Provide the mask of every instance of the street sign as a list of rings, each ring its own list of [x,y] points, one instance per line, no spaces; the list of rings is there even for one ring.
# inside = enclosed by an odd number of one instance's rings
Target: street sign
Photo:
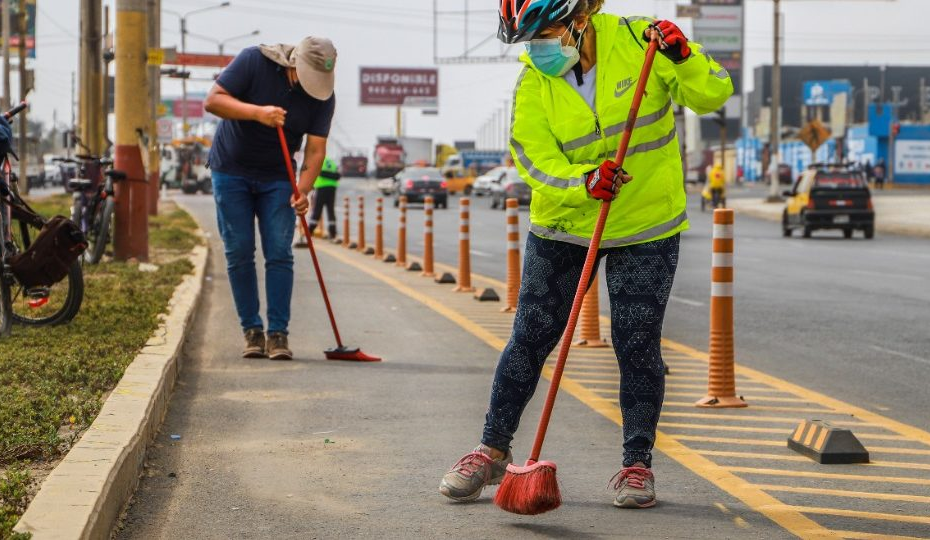
[[[845,136],[846,127],[848,122],[848,94],[841,93],[834,96],[833,102],[830,107],[830,129],[832,133]]]
[[[800,131],[798,136],[808,147],[812,152],[816,152],[819,147],[830,138],[830,132],[820,121],[815,119],[804,126]]]
[[[161,102],[156,105],[156,117],[166,117],[169,113],[169,107],[163,102]]]
[[[360,105],[369,105],[417,106],[434,109],[438,107],[438,70],[434,68],[402,68],[380,67],[360,67]]]
[[[26,11],[27,27],[26,36],[27,58],[36,58],[36,51],[35,47],[36,35],[36,0],[26,0]],[[18,2],[13,2],[5,1],[1,3],[6,6],[10,11],[12,31],[9,41],[11,57],[18,57],[18,50],[20,42],[20,37],[18,34]],[[0,39],[5,39],[5,36],[0,36]]]
[[[169,118],[159,118],[156,123],[157,131],[157,141],[163,144],[170,143],[173,139],[173,133],[174,121]]]
[[[163,63],[170,65],[189,66],[212,67],[222,68],[230,64],[235,57],[228,55],[209,54],[199,53],[181,53],[168,49],[164,50],[165,54]]]
[[[149,48],[147,52],[147,66],[160,66],[164,63],[165,57],[165,53],[164,49],[156,48]]]

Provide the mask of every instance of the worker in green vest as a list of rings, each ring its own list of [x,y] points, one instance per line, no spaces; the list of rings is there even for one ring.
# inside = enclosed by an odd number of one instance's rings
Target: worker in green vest
[[[476,500],[485,486],[500,482],[512,457],[511,444],[524,409],[536,389],[545,361],[560,340],[566,325],[602,201],[614,201],[596,259],[604,262],[610,302],[612,343],[620,369],[619,403],[623,420],[623,451],[618,473],[609,481],[615,492],[612,503],[622,508],[648,508],[656,504],[651,457],[666,384],[661,347],[662,324],[678,262],[680,233],[688,228],[682,166],[673,104],[683,105],[702,115],[720,109],[734,91],[728,72],[670,21],[599,13],[605,0],[499,0],[500,16],[499,38],[507,44],[527,43],[514,93],[510,149],[520,176],[533,190],[520,294],[511,337],[499,359],[479,446],[462,457],[443,477],[439,492],[458,501]],[[623,132],[650,40],[660,40],[660,54],[656,58],[622,170],[613,159]],[[587,451],[588,442],[578,440],[577,449]]]
[[[326,157],[323,163],[321,172],[314,184],[313,207],[308,224],[311,235],[319,223],[325,209],[329,239],[334,240],[337,236],[335,206],[336,192],[340,176],[336,162],[332,158]],[[295,246],[307,246],[307,241],[298,223],[298,233],[295,237]]]

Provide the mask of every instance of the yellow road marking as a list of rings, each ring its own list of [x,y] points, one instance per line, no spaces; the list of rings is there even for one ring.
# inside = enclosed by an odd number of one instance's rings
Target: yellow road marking
[[[782,505],[788,508],[808,514],[816,514],[858,518],[862,519],[881,520],[910,523],[926,524],[930,524],[930,516],[917,516],[901,514],[890,514],[864,511],[841,509],[796,506],[792,505]]]
[[[917,427],[908,425],[865,409],[836,399],[742,365],[736,365],[736,373],[746,376],[756,381],[788,393],[796,395],[807,401],[820,404],[826,407],[849,414],[873,424],[878,425],[904,436],[910,440],[917,440],[930,447],[930,433]],[[701,359],[707,359],[708,355],[688,346],[671,341],[663,339],[664,346]]]
[[[662,417],[668,416],[686,418],[719,419],[743,421],[751,421],[777,423],[786,423],[794,425],[799,422],[799,418],[773,416],[755,415],[751,413],[751,409],[744,409],[749,413],[744,415],[738,414],[729,414],[713,412],[704,413],[700,412],[686,412],[662,411]],[[838,426],[867,426],[863,423],[854,421],[837,421],[831,423]]]
[[[842,537],[851,540],[922,540],[921,537],[904,536],[881,533],[880,534],[857,531],[836,531]]]
[[[794,407],[772,406],[762,406],[750,405],[750,410],[767,411],[800,412],[805,412],[819,414],[839,414],[833,411],[825,409],[809,407]],[[686,407],[693,408],[695,407],[694,403],[673,401],[667,401],[662,405],[670,407]],[[800,422],[801,418],[796,418],[792,421],[796,423]],[[752,402],[752,397],[748,399]]]
[[[822,495],[849,498],[882,500],[906,502],[923,503],[930,504],[930,497],[926,496],[891,493],[880,493],[817,488],[787,486],[772,484],[762,484],[756,486],[766,491],[770,491]]]
[[[723,467],[729,471],[735,473],[752,474],[774,476],[779,476],[826,479],[877,482],[884,482],[919,485],[927,485],[928,481],[925,479],[906,477],[892,477],[884,475],[862,475],[835,473],[825,473],[806,471],[802,472],[777,469],[773,469],[746,467]]]
[[[738,516],[733,518],[734,524],[741,528],[746,529],[750,528],[750,525],[742,518]]]
[[[660,420],[660,426],[668,428],[699,429],[703,430],[724,431],[734,431],[760,433],[773,433],[786,435],[790,432],[782,428],[762,428],[742,426],[717,425],[709,424],[674,423],[664,422]]]
[[[779,460],[812,463],[816,463],[806,457],[792,454],[773,454],[753,452],[723,451],[713,450],[701,450],[701,455],[750,459]],[[921,470],[930,470],[930,464],[922,463],[887,461],[871,461],[870,463],[860,464],[857,466],[870,467],[899,468]],[[930,483],[930,479],[926,482]]]
[[[752,387],[743,386],[738,389],[737,393],[741,395],[750,395],[753,393],[783,393],[779,389],[757,386],[750,386]],[[665,386],[673,388],[700,389],[706,390],[708,386],[707,384],[680,383],[676,382],[667,382]]]
[[[714,443],[730,445],[747,445],[787,447],[784,440],[714,437],[709,437],[694,435],[676,435],[673,437],[681,441]],[[877,453],[912,455],[930,456],[930,450],[913,449],[907,448],[875,446],[870,446],[866,449],[873,455]]]
[[[839,538],[837,534],[805,516],[802,510],[783,504],[777,499],[736,475],[731,468],[721,467],[659,430],[657,430],[656,449],[664,453],[775,522],[793,534],[806,538]],[[452,321],[496,350],[501,350],[506,344],[505,340],[495,335],[452,308],[396,280],[353,259],[357,259],[323,244],[322,250],[344,263],[356,268],[389,285],[398,291],[420,302]],[[619,408],[609,401],[599,397],[569,376],[563,379],[564,390],[618,425],[622,425]],[[695,356],[691,350],[680,350],[681,354],[704,360],[706,356]],[[551,378],[551,371],[544,368],[544,376]],[[746,372],[750,378],[756,379],[753,372]],[[694,428],[684,423],[683,427]],[[781,429],[774,432],[784,433]]]

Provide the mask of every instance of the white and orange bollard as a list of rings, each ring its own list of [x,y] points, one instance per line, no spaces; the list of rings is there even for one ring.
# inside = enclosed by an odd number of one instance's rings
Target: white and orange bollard
[[[350,214],[351,210],[350,203],[350,197],[346,196],[344,199],[344,205],[343,236],[343,240],[342,245],[345,247],[349,247],[350,241]]]
[[[383,248],[383,198],[379,197],[376,200],[376,214],[375,237],[375,247],[374,256],[378,259],[382,259],[384,255]]]
[[[515,312],[517,307],[521,277],[519,218],[519,201],[514,198],[508,198],[505,203],[506,207],[507,264],[506,306],[500,310],[503,312]]]
[[[460,198],[460,215],[459,248],[458,285],[453,291],[460,292],[470,293],[476,291],[471,282],[470,251],[470,199],[466,197]]]
[[[600,328],[599,293],[598,275],[596,273],[592,275],[592,282],[584,298],[580,314],[580,319],[579,340],[573,344],[576,346],[590,348],[603,348],[609,345],[601,339]]]
[[[435,277],[433,243],[434,239],[433,222],[434,200],[432,196],[426,196],[424,200],[424,243],[423,270],[420,276],[427,277]]]
[[[365,201],[363,196],[358,196],[358,234],[357,247],[358,251],[364,252],[366,250],[365,227]]]
[[[714,211],[712,276],[710,314],[709,374],[707,396],[696,403],[696,407],[729,408],[746,407],[747,403],[736,394],[734,360],[734,338],[733,293],[734,271],[733,259],[734,235],[734,211],[730,209],[718,209]]]
[[[406,226],[407,218],[407,197],[402,195],[399,199],[399,206],[398,237],[396,261],[396,265],[402,267],[406,267],[406,234],[407,230]]]

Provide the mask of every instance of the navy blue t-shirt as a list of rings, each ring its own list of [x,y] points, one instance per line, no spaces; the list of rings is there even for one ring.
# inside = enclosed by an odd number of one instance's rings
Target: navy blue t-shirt
[[[243,50],[222,72],[216,82],[231,95],[243,102],[263,106],[271,105],[281,107],[287,111],[284,129],[291,155],[298,150],[305,134],[328,138],[335,106],[335,95],[324,101],[310,97],[297,82],[292,86],[288,81],[286,69],[264,56],[258,47],[251,47]],[[276,129],[268,127],[258,122],[222,119],[217,130],[209,156],[209,167],[223,173],[266,181],[287,180],[287,174]]]

